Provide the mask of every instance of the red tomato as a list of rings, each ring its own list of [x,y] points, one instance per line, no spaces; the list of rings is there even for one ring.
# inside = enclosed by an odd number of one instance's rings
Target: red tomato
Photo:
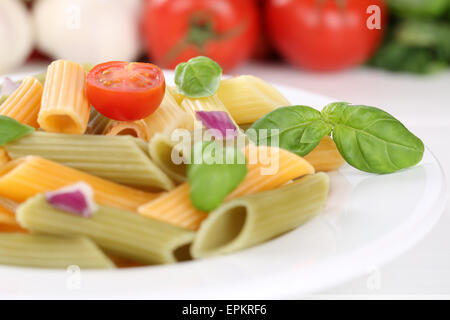
[[[94,67],[89,73],[87,77],[87,93],[88,99],[91,104],[98,112],[111,119],[121,121],[136,121],[144,118],[150,115],[158,108],[162,101],[165,93],[165,80],[163,72],[156,65],[145,63],[132,63],[115,61],[100,64]]]
[[[334,0],[319,1],[315,0],[267,0],[265,11],[270,37],[280,53],[291,63],[301,68],[318,71],[332,71],[347,68],[363,63],[369,59],[381,42],[387,19],[387,12],[384,0],[348,0],[344,1]],[[371,6],[379,6],[381,29],[373,29],[369,28],[375,20],[371,20],[375,12]]]
[[[149,55],[160,65],[167,68],[174,68],[178,64],[198,55],[207,56],[216,61],[226,72],[251,56],[258,38],[259,26],[259,15],[257,5],[253,0],[148,0],[146,6],[144,14],[144,33],[148,48]]]

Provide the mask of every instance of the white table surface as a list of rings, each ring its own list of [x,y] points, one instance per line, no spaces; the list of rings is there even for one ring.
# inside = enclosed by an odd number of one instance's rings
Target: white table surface
[[[342,101],[377,106],[389,112],[398,118],[412,131],[421,138],[441,162],[448,178],[450,174],[450,72],[429,76],[418,76],[406,74],[397,74],[363,68],[343,72],[318,74],[300,71],[284,64],[269,64],[251,63],[234,70],[234,74],[253,74],[271,82],[297,87],[334,98],[338,101]],[[357,294],[382,295],[450,295],[450,204],[447,204],[445,211],[437,225],[422,241],[408,252],[386,265],[365,276],[321,293],[328,295],[353,295]],[[16,72],[36,72],[43,68],[43,63],[30,63]],[[377,285],[371,285],[375,276]],[[313,106],[319,109],[323,106]]]

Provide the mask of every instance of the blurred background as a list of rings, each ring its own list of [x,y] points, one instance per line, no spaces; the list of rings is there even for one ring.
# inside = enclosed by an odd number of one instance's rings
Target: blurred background
[[[218,61],[227,72],[232,72],[249,61],[283,62],[301,70],[320,72],[336,72],[364,65],[399,72],[408,72],[418,74],[431,74],[447,69],[450,63],[450,0],[241,0],[0,0],[0,74],[12,72],[29,61],[63,58],[85,63],[95,63],[109,60],[150,61],[167,68],[173,68],[178,63],[197,55],[206,55]]]
[[[442,163],[445,171],[450,177],[450,150],[447,138],[450,125],[450,0],[29,0],[0,0],[0,76],[8,74],[18,79],[26,74],[43,72],[50,60],[62,58],[92,64],[109,60],[149,61],[165,68],[173,68],[178,63],[197,55],[206,55],[219,62],[228,74],[252,74],[268,81],[318,93],[338,100],[381,107],[395,116],[424,141]],[[365,276],[325,293],[404,294],[450,294],[450,256],[448,252],[450,241],[450,205],[432,232],[413,250],[380,270],[381,286],[374,291],[367,288]],[[320,109],[324,106],[312,106]]]

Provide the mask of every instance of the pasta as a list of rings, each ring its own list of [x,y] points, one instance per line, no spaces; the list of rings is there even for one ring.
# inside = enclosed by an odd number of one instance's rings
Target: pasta
[[[104,116],[98,112],[95,108],[91,108],[90,116],[87,127],[86,134],[99,135],[104,134],[105,132],[108,128],[112,121],[112,120]]]
[[[253,123],[261,117],[279,107],[290,105],[289,101],[271,85],[256,77],[248,75],[244,75],[221,81],[217,94],[219,98],[223,103],[237,124],[242,124]]]
[[[5,234],[0,233],[0,264],[41,268],[67,268],[71,266],[76,266],[82,269],[110,269],[115,267],[113,263],[91,240],[82,237],[66,238],[60,238],[46,235],[26,234],[15,233]]]
[[[59,60],[52,63],[48,68],[41,106],[38,118],[38,122],[41,128],[49,132],[77,134],[82,134],[86,131],[90,113],[90,106],[85,91],[86,73],[82,65],[69,61]]]
[[[8,154],[5,150],[4,148],[0,147],[0,166],[4,165],[5,164],[10,161],[10,158]]]
[[[150,142],[149,147],[149,152],[151,157],[156,164],[172,179],[176,182],[180,183],[186,181],[186,166],[184,163],[176,164],[172,161],[172,152],[178,152],[182,157],[182,150],[177,150],[177,143],[171,139],[169,136],[161,134],[156,134]]]
[[[329,136],[325,136],[316,148],[312,152],[305,156],[305,159],[312,164],[316,171],[330,171],[335,170],[339,168],[343,165],[345,161],[339,152],[333,140]]]
[[[24,124],[37,128],[39,127],[37,120],[40,108],[43,91],[43,87],[39,81],[35,77],[27,76],[22,82],[18,89],[9,96],[0,106],[0,115],[8,116]]]
[[[94,189],[95,199],[98,203],[121,209],[130,210],[135,210],[141,205],[157,197],[156,194],[146,192],[124,186],[96,177],[39,157],[33,156],[29,156],[23,158],[17,159],[0,168],[0,196],[7,198],[20,203],[39,193],[55,190],[75,183],[80,181],[84,181]]]
[[[160,133],[165,134],[170,132],[177,128],[181,128],[189,130],[193,129],[194,118],[190,115],[185,113],[169,90],[166,90],[164,98],[159,108],[152,114],[143,120],[145,122],[147,130],[147,140],[150,141],[156,133]]]
[[[160,190],[171,190],[174,186],[173,182],[151,161],[146,151],[142,150],[138,143],[139,139],[124,137],[85,135],[74,135],[36,132],[28,136],[7,144],[5,148],[12,159],[16,159],[26,156],[33,155],[42,157],[90,174],[119,183],[140,188]]]
[[[139,138],[148,141],[147,132],[147,124],[142,120],[134,122],[116,121],[112,121],[105,132],[106,135],[115,136],[123,135],[127,135]]]
[[[17,213],[17,218],[21,226],[33,231],[57,235],[80,235],[89,237],[103,249],[115,255],[148,264],[158,264],[171,263],[187,258],[187,246],[191,243],[194,235],[193,233],[159,221],[146,218],[131,212],[100,206],[99,210],[89,218],[79,216],[61,211],[48,204],[44,195],[38,195],[20,206]]]
[[[17,224],[15,218],[14,213],[9,210],[6,208],[0,203],[0,224],[15,225]]]
[[[174,98],[176,103],[179,105],[181,105],[182,102],[185,97],[181,94],[177,92],[177,90],[175,86],[169,86],[166,88],[166,92],[169,92],[173,98]]]
[[[265,166],[262,162],[258,162],[249,165],[249,169],[246,177],[239,187],[228,196],[228,200],[249,194],[259,192],[276,188],[295,178],[308,174],[314,173],[314,169],[307,161],[300,157],[287,151],[280,149],[274,149],[263,147],[257,147],[249,146],[247,149],[247,155],[252,148],[256,148],[259,155],[273,153],[275,156],[276,150],[279,157],[279,170],[274,175],[264,175],[262,171]],[[207,214],[196,209],[191,203],[189,194],[190,190],[188,183],[184,183],[173,190],[139,207],[138,212],[143,215],[161,220],[191,230],[197,230],[202,222],[207,216]],[[259,156],[257,160],[263,159]]]
[[[297,227],[305,222],[318,213],[325,203],[328,195],[329,179],[324,172],[304,177],[293,183],[274,190],[250,195],[232,200],[210,213],[200,228],[191,247],[191,253],[194,258],[201,258],[234,252],[261,243]]]
[[[46,72],[34,77],[26,77],[19,86],[6,80],[3,89],[5,100],[0,106],[0,207],[0,264],[44,268],[65,268],[76,266],[85,269],[131,268],[147,265],[167,264],[230,253],[267,241],[301,225],[316,214],[324,205],[328,195],[329,177],[316,171],[336,170],[344,161],[332,139],[327,135],[307,157],[301,157],[277,146],[257,146],[244,132],[254,122],[277,108],[290,105],[289,101],[275,88],[261,79],[247,75],[221,80],[222,72],[219,66],[206,57],[198,57],[176,69],[176,87],[169,86],[161,69],[152,64],[114,61],[86,67],[72,61],[58,60],[50,64]],[[269,118],[283,108],[262,120],[285,132],[282,146],[317,143],[317,132],[324,130],[319,123],[311,124],[300,139],[287,129],[297,125]],[[307,112],[312,112],[309,107],[295,107]],[[331,128],[332,123],[324,115],[323,119]]]
[[[184,98],[180,106],[187,112],[191,114],[194,118],[196,117],[195,112],[198,111],[221,111],[228,112],[226,107],[218,97],[216,94],[212,96],[203,98]]]

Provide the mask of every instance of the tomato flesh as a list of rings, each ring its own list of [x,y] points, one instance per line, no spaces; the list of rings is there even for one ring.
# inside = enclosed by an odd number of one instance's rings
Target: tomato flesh
[[[133,63],[114,61],[97,65],[90,71],[87,77],[87,95],[90,103],[101,114],[111,119],[119,121],[136,121],[145,118],[154,112],[159,106],[164,98],[165,88],[165,80],[163,72],[156,65],[145,63]]]

